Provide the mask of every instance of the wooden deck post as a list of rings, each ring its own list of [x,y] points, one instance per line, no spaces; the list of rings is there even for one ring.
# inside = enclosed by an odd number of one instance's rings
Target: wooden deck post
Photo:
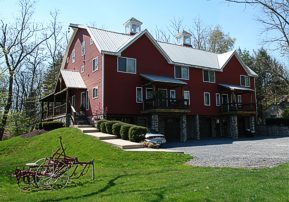
[[[53,118],[55,114],[55,100],[56,98],[55,97],[57,96],[53,95]]]
[[[66,91],[66,115],[68,112],[68,106],[69,108],[68,103],[68,97],[69,99],[68,88]]]

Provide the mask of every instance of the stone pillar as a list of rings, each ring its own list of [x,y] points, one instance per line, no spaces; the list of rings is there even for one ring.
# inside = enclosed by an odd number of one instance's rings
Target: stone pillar
[[[196,115],[195,117],[196,121],[195,125],[196,123],[196,132],[195,136],[198,141],[200,138],[200,132],[199,119],[199,115]]]
[[[236,115],[231,115],[229,118],[229,128],[230,136],[234,139],[238,139],[238,120]]]
[[[217,119],[211,118],[211,131],[212,137],[216,137],[216,120]]]
[[[159,118],[157,114],[153,114],[151,118],[151,129],[157,132],[159,131]]]
[[[181,142],[186,142],[187,140],[187,120],[186,115],[182,115],[180,119],[180,138]]]
[[[250,119],[250,129],[251,133],[255,134],[255,117],[254,116],[250,116],[249,121]]]

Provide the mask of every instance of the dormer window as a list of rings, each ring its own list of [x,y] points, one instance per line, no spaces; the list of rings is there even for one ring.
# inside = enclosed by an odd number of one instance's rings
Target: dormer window
[[[141,28],[142,22],[141,22],[138,20],[134,18],[130,18],[127,22],[124,23],[125,28],[125,32],[128,34],[133,35],[141,31]]]
[[[178,45],[187,46],[191,47],[191,36],[192,36],[189,32],[185,31],[183,31],[179,33],[178,34],[176,37]]]

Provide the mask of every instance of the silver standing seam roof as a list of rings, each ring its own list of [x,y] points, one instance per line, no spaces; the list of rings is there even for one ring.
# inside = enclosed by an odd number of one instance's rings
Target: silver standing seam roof
[[[249,76],[257,77],[257,75],[254,71],[244,64],[240,59],[237,53],[234,51],[227,52],[222,54],[218,54],[210,52],[200,50],[189,47],[168,43],[160,42],[153,39],[159,50],[167,55],[171,61],[170,62],[171,64],[188,66],[200,68],[210,70],[217,71],[221,71],[234,54],[238,59]],[[71,24],[70,26],[74,28],[80,28],[87,29],[99,50],[103,53],[118,55],[120,56],[122,50],[135,40],[142,36],[143,34],[148,33],[148,30],[144,30],[134,35],[132,35],[110,31],[83,25]]]
[[[67,88],[72,88],[85,89],[87,88],[79,72],[77,71],[61,70],[61,75],[64,81]]]
[[[219,84],[219,86],[229,89],[234,91],[235,90],[250,91],[254,91],[254,90],[249,88],[237,85],[227,84]]]

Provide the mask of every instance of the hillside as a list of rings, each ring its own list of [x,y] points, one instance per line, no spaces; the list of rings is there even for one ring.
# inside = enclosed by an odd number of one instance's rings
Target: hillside
[[[257,201],[286,201],[288,196],[288,176],[289,164],[282,165],[274,168],[257,170],[251,169],[213,168],[192,167],[184,164],[191,156],[181,154],[165,153],[125,152],[119,149],[103,143],[92,137],[83,135],[78,129],[70,128],[63,128],[30,138],[25,138],[17,137],[6,141],[0,142],[0,195],[1,201],[75,201],[121,201],[186,201],[190,200],[211,201],[248,201],[252,200]],[[19,191],[15,178],[11,176],[17,166],[20,166],[28,162],[33,162],[40,158],[48,156],[59,146],[59,136],[62,136],[64,145],[67,149],[67,154],[71,156],[77,156],[81,161],[95,160],[95,168],[96,180],[90,181],[90,175],[75,181],[66,188],[57,190],[33,192],[24,193]]]

